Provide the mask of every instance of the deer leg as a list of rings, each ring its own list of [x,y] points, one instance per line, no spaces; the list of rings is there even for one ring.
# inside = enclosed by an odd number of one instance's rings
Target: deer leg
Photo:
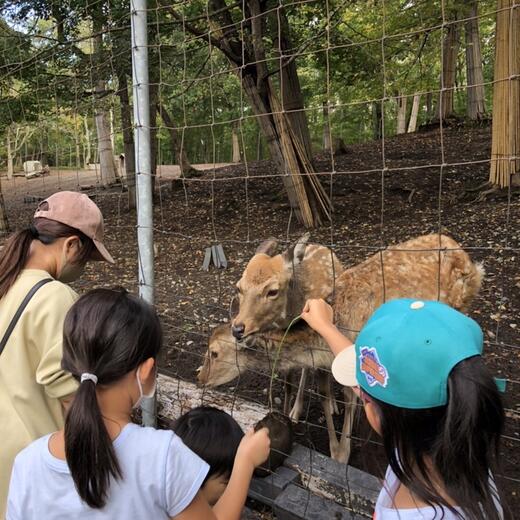
[[[302,368],[300,378],[299,384],[294,404],[289,414],[289,418],[294,422],[297,423],[303,411],[304,403],[304,393],[305,389],[308,370],[307,368]]]
[[[331,457],[337,461],[337,457],[339,448],[339,444],[336,433],[332,413],[333,407],[331,402],[332,398],[330,375],[328,372],[318,370],[317,374],[318,384],[318,392],[320,396],[329,438],[329,446]]]
[[[338,450],[337,457],[333,457],[338,461],[347,464],[349,459],[351,451],[351,438],[353,423],[357,406],[357,398],[351,387],[344,387],[343,389],[345,404],[344,413],[344,417],[341,436],[338,445]]]
[[[327,373],[327,377],[329,386],[329,394],[330,398],[331,412],[334,416],[339,414],[339,410],[338,403],[333,390],[333,379],[331,375],[332,374]]]
[[[284,379],[284,395],[283,412],[286,416],[289,412],[293,391],[291,373],[287,373]]]

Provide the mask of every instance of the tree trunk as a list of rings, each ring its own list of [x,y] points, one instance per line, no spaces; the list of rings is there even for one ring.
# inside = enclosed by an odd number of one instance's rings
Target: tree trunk
[[[320,213],[314,212],[314,216],[304,182],[309,177],[300,175],[305,170],[302,166],[301,144],[297,138],[287,129],[288,123],[283,114],[278,114],[270,101],[274,99],[275,95],[270,82],[266,82],[270,100],[264,100],[253,78],[249,75],[243,75],[242,82],[244,91],[249,99],[253,111],[258,117],[258,121],[267,143],[271,158],[275,164],[278,171],[285,174],[282,178],[289,200],[291,207],[297,218],[305,227],[310,228],[320,224],[321,220]]]
[[[520,175],[520,114],[520,9],[512,7],[515,0],[498,0],[497,5],[496,36],[493,102],[492,146],[491,154],[490,183],[503,188],[517,183]]]
[[[157,104],[157,109],[170,136],[170,144],[172,156],[179,166],[182,177],[189,178],[198,172],[191,165],[187,158],[182,136],[180,139],[179,134],[170,115],[164,105],[160,101]]]
[[[257,137],[257,161],[260,161],[262,157],[262,134],[261,129],[259,129]]]
[[[440,120],[444,120],[454,115],[454,91],[456,76],[456,69],[459,44],[460,26],[458,23],[453,23],[447,26],[443,44],[442,57],[441,80],[440,84],[441,90],[439,97],[439,102],[437,106],[436,118]]]
[[[249,0],[241,6],[249,22],[239,32],[229,13],[228,6],[224,0],[208,0],[208,9],[213,37],[209,36],[226,56],[231,63],[247,97],[264,135],[273,161],[281,177],[286,189],[291,207],[299,221],[306,227],[314,227],[322,222],[323,217],[330,219],[330,200],[315,174],[311,159],[310,139],[305,111],[294,59],[281,59],[280,82],[282,86],[281,102],[274,89],[269,75],[275,71],[269,71],[264,44],[266,40],[266,20],[265,3],[258,0]],[[280,49],[291,49],[287,20],[282,9],[277,10],[279,24],[277,33],[273,40],[278,37]],[[200,35],[199,29],[188,24],[188,30]]]
[[[430,122],[432,118],[433,112],[433,97],[432,92],[427,92],[426,97],[426,117],[428,122]]]
[[[406,133],[406,126],[407,104],[407,96],[400,95],[397,99],[397,126],[396,133],[401,134]]]
[[[413,103],[409,123],[407,131],[408,133],[412,133],[416,131],[418,117],[419,111],[421,94],[415,94],[413,98]]]
[[[8,179],[12,179],[14,174],[14,155],[12,147],[11,138],[11,129],[8,125],[6,134],[7,148],[7,175]]]
[[[383,135],[382,118],[381,103],[374,101],[372,104],[372,131],[374,140],[378,140],[382,139]]]
[[[281,93],[282,107],[283,111],[287,111],[287,117],[292,129],[303,146],[308,162],[312,164],[312,148],[310,134],[307,117],[305,110],[304,100],[299,80],[295,58],[289,64],[281,69]],[[280,46],[282,53],[286,51],[293,52],[293,47],[290,36],[290,26],[284,9],[277,10],[278,15]]]
[[[329,114],[328,103],[323,101],[323,148],[325,152],[331,150],[331,134]]]
[[[125,174],[128,192],[128,210],[136,208],[136,189],[135,166],[135,149],[133,133],[132,116],[132,110],[130,106],[128,91],[128,85],[126,73],[123,71],[118,71],[118,94],[120,101],[121,117],[121,121],[123,137],[125,162]]]
[[[91,146],[90,131],[88,123],[88,117],[85,117],[84,121],[85,131],[85,137],[86,147],[84,159],[84,167],[87,168],[91,161]]]
[[[468,19],[465,23],[466,57],[467,81],[467,115],[469,119],[474,121],[481,120],[485,117],[485,98],[481,48],[480,42],[477,0],[472,0],[468,15]]]
[[[5,234],[9,233],[10,229],[9,228],[9,223],[4,199],[1,187],[1,181],[0,183],[0,234]]]
[[[102,53],[103,49],[101,32],[103,28],[102,16],[93,16],[93,28],[96,35],[93,39],[94,60],[97,67],[94,72],[97,76],[95,91],[96,95],[95,120],[97,137],[101,179],[102,184],[106,187],[116,183],[116,169],[109,125],[109,111],[106,107],[102,98],[105,92],[105,81],[100,77],[101,73],[100,70],[103,58]]]
[[[101,106],[96,107],[95,119],[98,143],[98,149],[100,166],[101,182],[106,187],[116,183],[116,169],[108,122],[108,111]],[[96,92],[104,92],[105,85],[103,80],[98,80],[96,87]]]
[[[232,163],[240,163],[241,161],[240,143],[238,129],[238,125],[235,121],[232,126]]]

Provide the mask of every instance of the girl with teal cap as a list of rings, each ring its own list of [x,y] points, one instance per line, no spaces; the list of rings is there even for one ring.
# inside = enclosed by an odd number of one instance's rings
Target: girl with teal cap
[[[369,424],[381,436],[389,463],[384,484],[377,501],[374,516],[375,520],[502,520],[504,515],[493,477],[496,472],[501,435],[504,423],[504,411],[497,385],[482,361],[483,336],[479,325],[469,317],[440,302],[397,299],[386,303],[379,307],[358,334],[355,346],[334,326],[332,308],[322,300],[308,300],[301,317],[326,340],[336,357],[332,366],[332,374],[339,383],[355,388],[362,401]]]

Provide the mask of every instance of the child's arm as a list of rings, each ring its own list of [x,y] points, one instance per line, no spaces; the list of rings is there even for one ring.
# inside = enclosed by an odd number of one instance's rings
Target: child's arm
[[[240,444],[236,455],[232,473],[225,491],[222,496],[212,509],[199,492],[191,503],[183,512],[176,516],[173,520],[239,520],[246,500],[247,494],[254,469],[265,461],[269,455],[270,443],[267,428],[263,428],[257,432],[248,431],[245,435]]]
[[[333,323],[333,309],[322,299],[311,299],[306,302],[304,309],[301,314],[301,318],[306,321],[308,325],[321,335],[328,344],[335,356],[339,354],[344,349],[353,343],[339,331]]]

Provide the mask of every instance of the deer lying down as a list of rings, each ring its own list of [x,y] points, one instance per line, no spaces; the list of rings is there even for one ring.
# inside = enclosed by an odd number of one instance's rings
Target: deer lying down
[[[212,387],[221,385],[231,381],[248,371],[255,371],[271,376],[276,358],[276,372],[287,373],[294,369],[325,369],[316,371],[318,389],[328,429],[334,430],[332,414],[336,403],[331,389],[330,369],[333,358],[331,351],[319,335],[302,323],[297,325],[286,337],[284,343],[280,346],[284,333],[279,331],[271,331],[263,335],[255,335],[240,342],[234,338],[229,324],[221,325],[215,329],[210,339],[208,349],[198,375],[198,383]],[[345,409],[346,420],[350,422],[351,407],[350,403]]]
[[[483,273],[481,266],[472,262],[467,253],[451,238],[444,235],[433,234],[418,237],[378,252],[360,264],[346,270],[337,278],[333,304],[336,321],[353,340],[369,316],[385,301],[396,298],[414,298],[428,300],[440,300],[460,310],[466,310],[480,289]],[[239,340],[249,342],[256,336],[274,330],[283,331],[301,311],[306,299],[302,286],[302,279],[309,286],[319,283],[317,278],[308,279],[309,273],[304,273],[300,267],[306,255],[308,235],[299,240],[293,248],[280,255],[273,256],[273,240],[263,243],[249,262],[237,286],[239,293],[239,310],[232,324],[232,333]],[[350,436],[355,400],[349,389],[344,389],[346,402],[353,403],[349,421],[345,418],[341,438],[339,442],[333,429],[329,428],[329,437],[332,456],[339,460],[347,461],[350,451]]]

